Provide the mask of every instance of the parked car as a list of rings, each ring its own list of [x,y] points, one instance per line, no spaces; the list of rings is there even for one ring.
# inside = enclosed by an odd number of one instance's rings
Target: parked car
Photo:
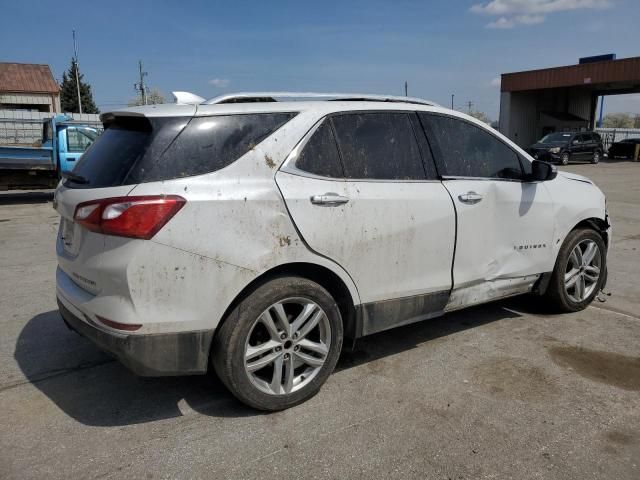
[[[599,134],[595,132],[555,132],[544,136],[540,141],[529,147],[528,152],[536,159],[560,163],[565,166],[571,161],[590,161],[596,165],[600,160],[603,152],[603,145],[602,140]]]
[[[72,170],[77,160],[99,135],[100,131],[96,126],[82,121],[75,121],[67,115],[56,115],[42,122],[42,141],[40,147],[26,146],[0,146],[0,189],[51,188],[56,186],[61,175]]]
[[[587,307],[605,284],[610,225],[603,194],[588,178],[557,170],[552,164],[532,160],[522,149],[487,125],[461,113],[418,99],[356,95],[330,96],[334,101],[273,101],[272,94],[255,93],[202,101],[192,95],[185,98],[194,103],[140,107],[103,114],[105,130],[55,192],[55,206],[62,217],[57,242],[57,299],[64,322],[141,375],[202,374],[213,368],[235,397],[257,409],[280,410],[300,403],[317,393],[336,365],[343,342],[481,303],[532,292],[558,311],[577,311]]]
[[[640,144],[640,138],[627,138],[618,142],[612,143],[608,151],[608,158],[622,158],[633,159],[636,151],[636,146]]]

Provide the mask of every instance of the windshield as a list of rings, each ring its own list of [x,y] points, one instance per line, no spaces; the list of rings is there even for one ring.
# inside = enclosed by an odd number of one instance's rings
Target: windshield
[[[552,133],[545,136],[541,139],[539,143],[553,143],[566,142],[572,137],[572,133]]]

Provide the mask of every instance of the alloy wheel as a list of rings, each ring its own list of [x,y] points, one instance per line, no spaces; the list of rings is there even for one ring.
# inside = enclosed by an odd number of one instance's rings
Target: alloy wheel
[[[310,299],[296,297],[279,301],[268,307],[255,321],[251,328],[245,344],[244,355],[244,364],[245,372],[253,385],[264,393],[275,395],[285,395],[299,390],[311,382],[321,370],[328,356],[331,343],[331,329],[328,317],[321,307]]]
[[[565,290],[569,298],[576,303],[584,302],[593,292],[597,286],[601,271],[601,258],[599,248],[596,242],[592,240],[587,239],[578,243],[574,248],[569,256],[564,278]]]

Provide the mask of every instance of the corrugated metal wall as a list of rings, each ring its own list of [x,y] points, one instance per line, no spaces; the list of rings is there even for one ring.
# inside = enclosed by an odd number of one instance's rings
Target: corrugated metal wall
[[[500,125],[501,132],[520,146],[524,148],[528,147],[541,137],[542,131],[541,116],[543,112],[569,113],[587,121],[591,121],[591,92],[587,90],[562,88],[564,89],[549,89],[533,91],[501,92]]]
[[[504,95],[509,95],[508,106],[500,109],[500,131],[509,138],[521,147],[525,148],[530,145],[536,140],[538,119],[538,112],[536,102],[536,92],[504,92],[501,104],[505,100]]]
[[[518,91],[586,85],[602,84],[618,82],[633,82],[640,81],[640,57],[633,57],[624,59],[551,68],[503,74],[501,80],[501,91]]]

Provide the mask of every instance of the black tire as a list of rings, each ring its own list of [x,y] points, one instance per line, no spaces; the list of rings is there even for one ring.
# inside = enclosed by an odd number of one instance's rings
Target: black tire
[[[569,152],[562,152],[561,156],[560,157],[560,162],[562,165],[566,165],[568,164],[570,160],[570,156]]]
[[[602,154],[601,154],[600,150],[595,150],[593,155],[592,162],[594,164],[598,164],[600,160]]]
[[[582,310],[588,306],[597,295],[606,279],[606,246],[600,234],[596,231],[592,229],[578,229],[569,233],[562,246],[559,251],[550,282],[544,296],[551,308],[563,312],[574,312]],[[596,287],[590,295],[581,302],[577,302],[570,298],[565,288],[565,283],[564,279],[570,255],[577,244],[587,239],[595,241],[599,249],[600,261],[600,274],[596,284]]]
[[[340,354],[343,338],[343,326],[340,311],[333,297],[319,284],[302,277],[287,276],[274,278],[256,288],[242,299],[229,314],[216,334],[212,344],[211,363],[218,376],[236,398],[247,405],[260,410],[271,411],[283,410],[304,402],[316,394],[334,369]],[[307,385],[292,393],[275,395],[263,392],[252,383],[245,369],[244,357],[245,343],[257,318],[274,303],[293,297],[300,297],[311,300],[324,310],[330,326],[330,347],[324,363],[317,374]]]

